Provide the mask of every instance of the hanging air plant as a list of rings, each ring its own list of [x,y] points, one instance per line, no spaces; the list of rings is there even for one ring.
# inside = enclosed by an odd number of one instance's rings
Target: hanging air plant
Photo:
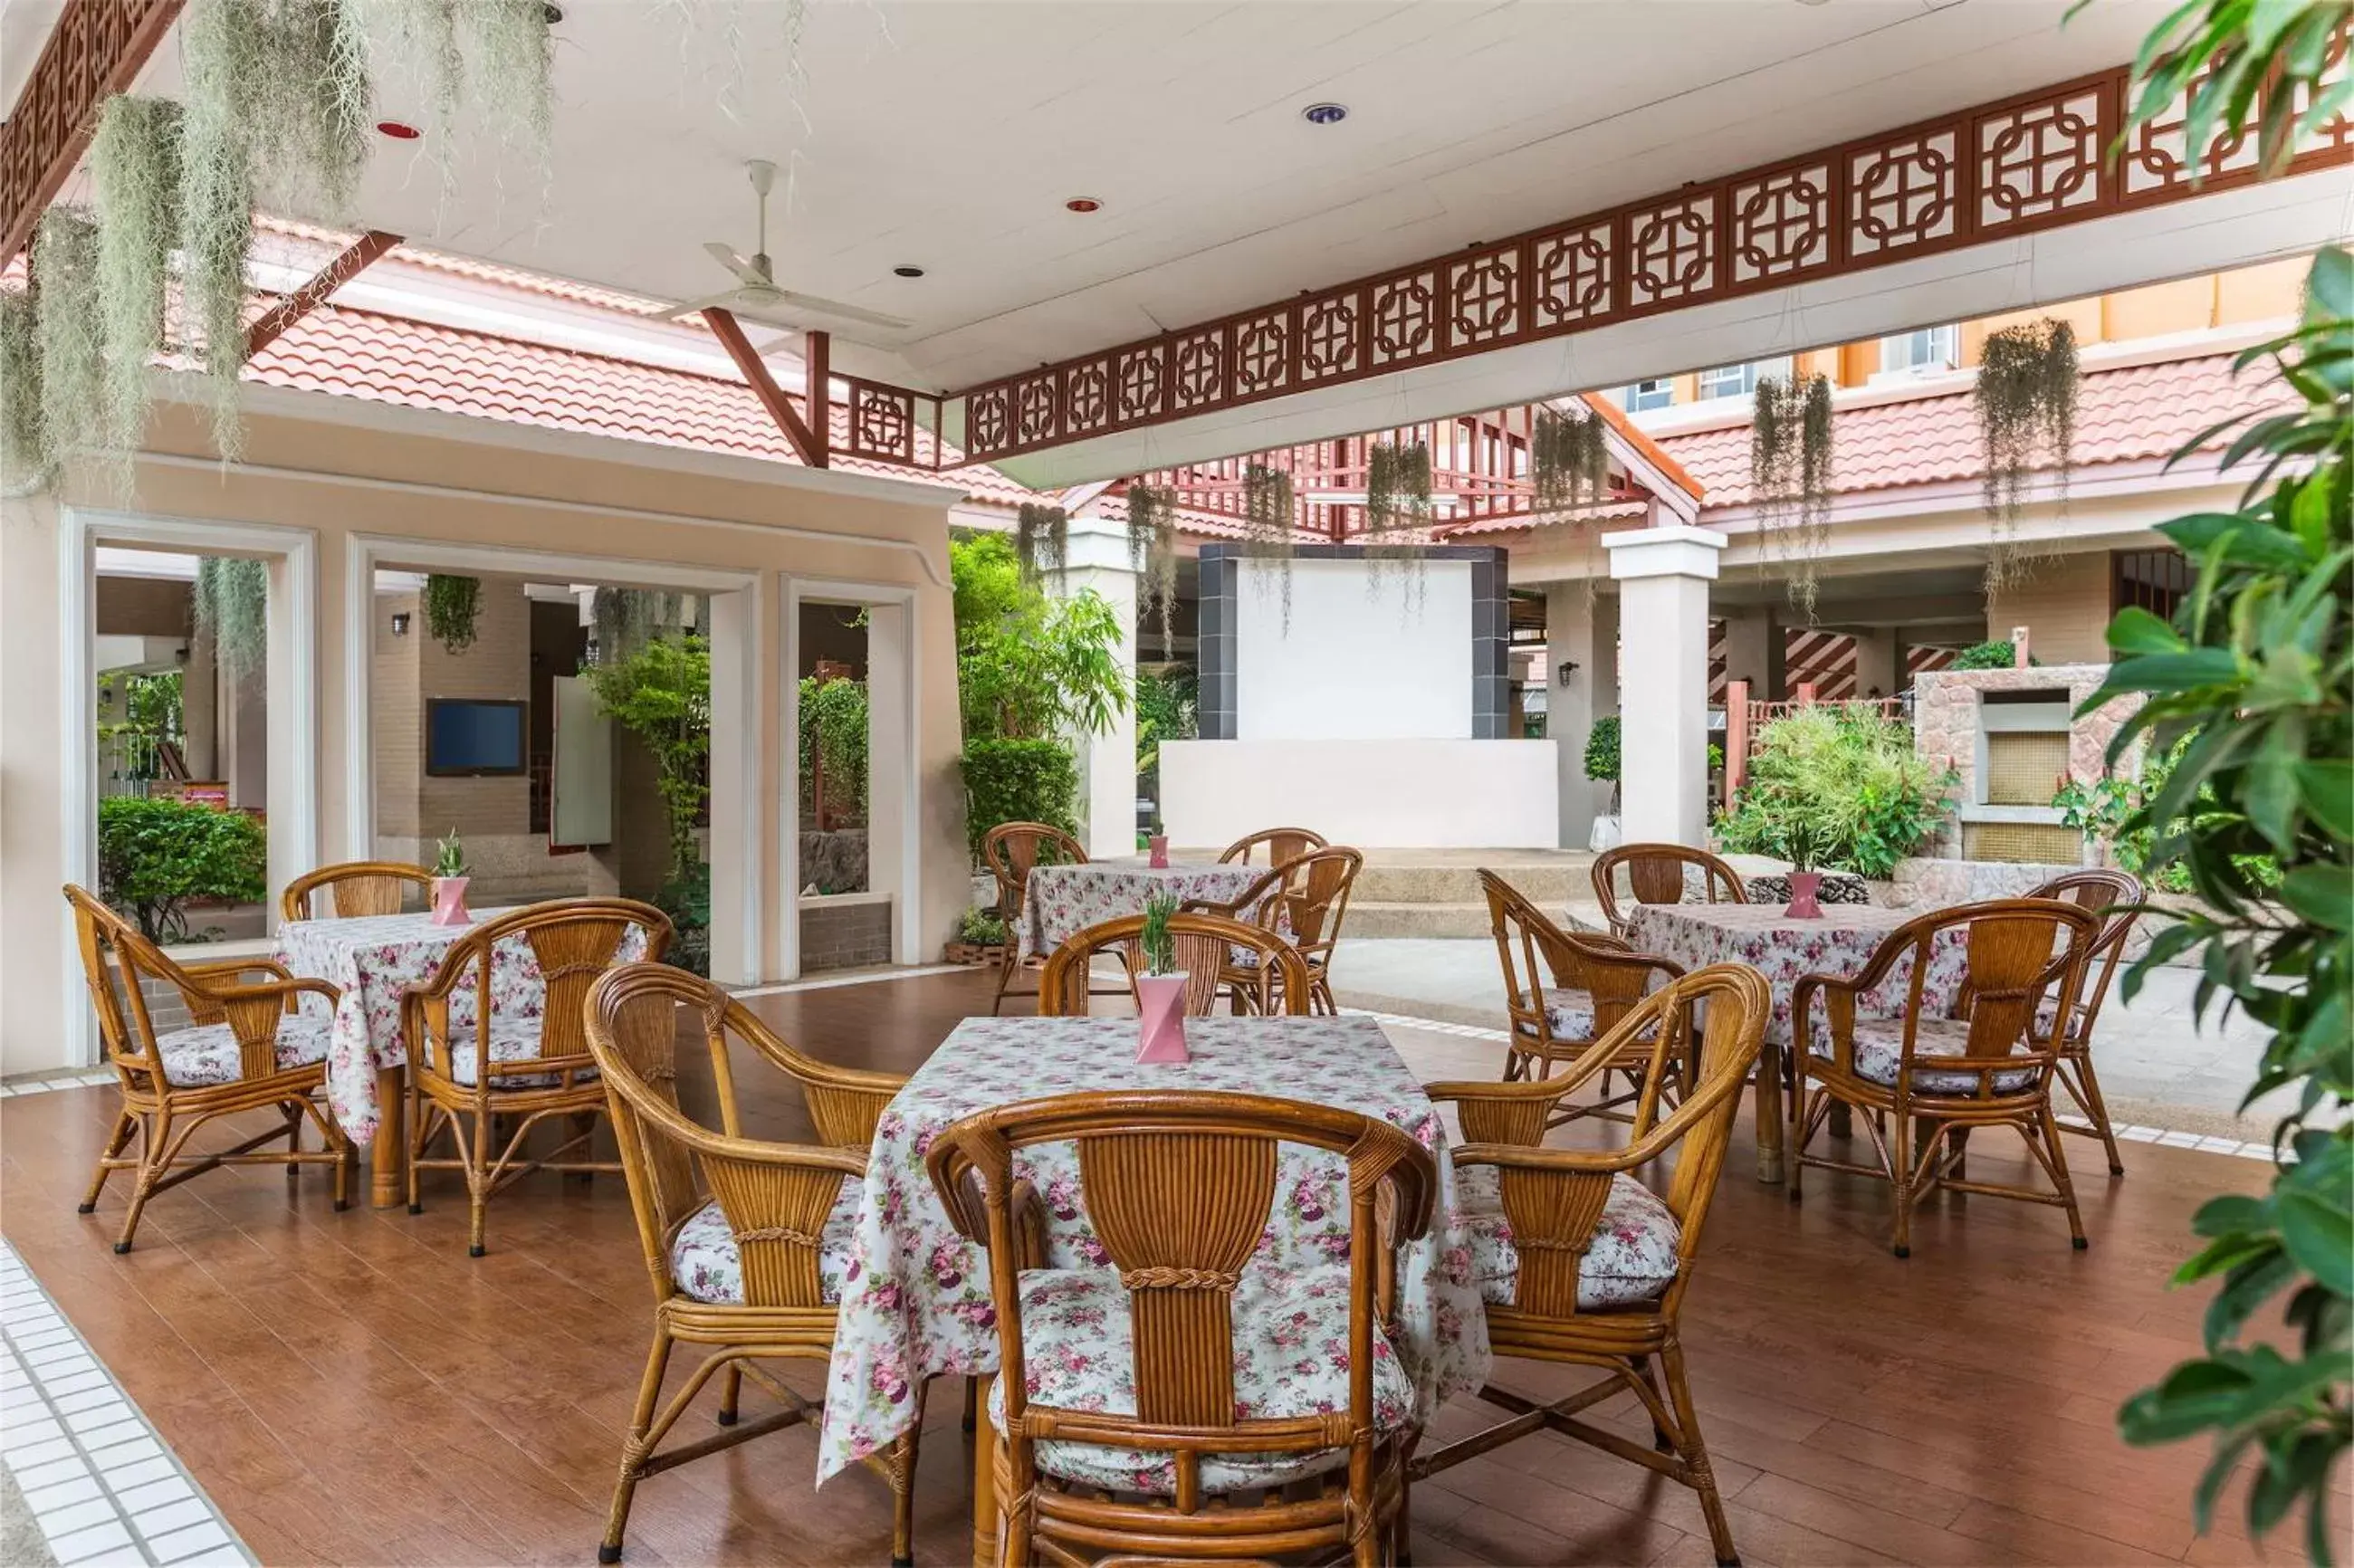
[[[1423,555],[1416,546],[1424,540],[1432,514],[1432,467],[1428,444],[1372,443],[1367,453],[1367,496],[1364,511],[1368,593],[1376,592],[1383,562],[1395,562],[1419,589]]]
[[[1283,625],[1288,631],[1291,607],[1291,566],[1296,548],[1294,490],[1289,472],[1254,462],[1246,465],[1244,475],[1244,556],[1273,566],[1273,572],[1259,574],[1262,589],[1271,577],[1280,590]]]
[[[0,290],[0,480],[11,492],[37,485],[45,480],[52,463],[46,439],[36,303],[30,293],[23,290]]]
[[[1789,599],[1810,624],[1814,620],[1819,588],[1819,562],[1829,543],[1828,517],[1833,438],[1832,388],[1829,377],[1819,374],[1801,380],[1770,376],[1760,379],[1755,389],[1750,455],[1752,494],[1763,524],[1765,550],[1783,560]]]
[[[1530,476],[1537,506],[1546,511],[1567,510],[1600,500],[1607,490],[1608,455],[1603,419],[1596,414],[1544,407],[1536,412],[1530,437]]]
[[[1139,620],[1148,605],[1161,625],[1164,654],[1173,646],[1178,562],[1174,520],[1175,498],[1172,488],[1130,483],[1126,494],[1130,563],[1140,576]]]
[[[182,62],[186,90],[182,122],[181,247],[184,252],[184,313],[196,333],[212,398],[214,440],[222,461],[234,461],[242,450],[243,431],[238,406],[238,380],[247,356],[246,266],[251,247],[254,182],[251,137],[262,101],[273,90],[267,80],[272,63],[268,18],[259,0],[194,0],[183,22]]]
[[[179,238],[180,106],[167,100],[118,95],[106,101],[91,146],[90,167],[98,224],[97,314],[104,349],[103,410],[98,436],[117,471],[117,491],[128,495],[132,458],[144,435],[151,397],[148,371],[163,343],[171,256]]]
[[[1050,575],[1059,588],[1066,568],[1068,517],[1064,508],[1042,503],[1024,503],[1018,508],[1014,540],[1015,551],[1023,578],[1032,583]]]
[[[34,245],[32,264],[37,291],[37,346],[44,448],[54,459],[90,442],[103,400],[104,345],[98,317],[98,235],[89,215],[78,207],[52,207],[41,218]]]
[[[369,154],[375,97],[360,0],[278,0],[259,20],[254,46],[263,58],[250,143],[258,183],[270,197],[294,207],[309,206],[320,217],[338,222],[350,214]]]
[[[1974,393],[1984,448],[1984,503],[1992,530],[1987,577],[1988,588],[2000,588],[2019,577],[2024,556],[2016,538],[2028,480],[2041,452],[2055,470],[2059,500],[2063,509],[2071,470],[2079,378],[2075,336],[2068,323],[2048,318],[1996,331],[1987,337]]]
[[[544,0],[462,0],[465,42],[472,58],[474,95],[485,118],[511,146],[520,149],[536,167],[546,170],[553,125],[552,61],[553,41]]]
[[[701,626],[708,620],[702,602],[695,596],[652,590],[599,588],[591,600],[592,636],[597,664],[610,664],[631,657],[651,641],[682,635],[691,625]]]
[[[480,580],[472,577],[434,574],[427,576],[422,597],[427,630],[451,653],[457,654],[473,643],[480,599]]]
[[[199,561],[194,604],[196,630],[212,638],[218,664],[235,679],[246,680],[264,667],[267,652],[268,567],[264,561],[238,557],[205,557]]]

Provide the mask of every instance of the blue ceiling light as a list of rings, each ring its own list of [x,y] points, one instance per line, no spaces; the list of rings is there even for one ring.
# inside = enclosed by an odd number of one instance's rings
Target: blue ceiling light
[[[1302,117],[1311,124],[1322,126],[1340,122],[1347,117],[1349,111],[1345,106],[1336,102],[1320,102],[1307,107],[1302,112]]]

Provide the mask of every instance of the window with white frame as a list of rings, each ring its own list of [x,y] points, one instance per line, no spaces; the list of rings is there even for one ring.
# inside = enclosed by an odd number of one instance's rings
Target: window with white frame
[[[1703,400],[1752,395],[1759,381],[1769,376],[1788,379],[1792,370],[1792,359],[1785,357],[1703,369],[1699,377],[1699,396]]]
[[[1669,407],[1672,401],[1672,383],[1668,379],[1660,378],[1638,382],[1623,388],[1622,402],[1628,412],[1637,412]]]
[[[1881,369],[1882,373],[1953,369],[1958,364],[1958,333],[1956,325],[1947,324],[1887,336],[1882,340]]]

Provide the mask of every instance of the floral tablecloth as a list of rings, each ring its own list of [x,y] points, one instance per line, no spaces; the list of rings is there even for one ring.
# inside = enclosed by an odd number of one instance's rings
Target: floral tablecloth
[[[1114,861],[1069,865],[1041,865],[1031,871],[1015,937],[1021,959],[1052,952],[1075,933],[1105,920],[1141,914],[1149,897],[1163,892],[1179,899],[1229,903],[1248,890],[1270,868],[1240,863],[1174,864],[1157,870],[1143,863]]]
[[[1427,1418],[1440,1402],[1484,1384],[1490,1359],[1481,1299],[1440,1116],[1376,1022],[1361,1017],[1199,1018],[1185,1024],[1193,1062],[1150,1066],[1133,1062],[1137,1023],[1115,1018],[976,1018],[964,1021],[900,1092],[882,1117],[868,1166],[853,1256],[843,1292],[820,1442],[820,1481],[891,1443],[916,1417],[916,1393],[926,1376],[993,1372],[1000,1351],[984,1250],[956,1234],[924,1166],[925,1154],[946,1126],[984,1108],[1069,1092],[1168,1088],[1248,1092],[1306,1100],[1377,1116],[1410,1133],[1436,1154],[1440,1183],[1432,1233],[1400,1254],[1396,1349]],[[1283,1150],[1268,1227],[1250,1266],[1279,1271],[1288,1262],[1344,1257],[1347,1246],[1346,1169],[1341,1157],[1294,1147]],[[1107,1261],[1087,1219],[1074,1151],[1066,1146],[1032,1150],[1017,1166],[1044,1198],[1052,1266],[1076,1269]],[[1335,1339],[1345,1336],[1345,1311],[1332,1324]]]
[[[1790,1045],[1792,992],[1797,980],[1808,974],[1852,975],[1862,969],[1885,936],[1922,912],[1870,906],[1824,905],[1820,919],[1795,919],[1772,904],[1638,905],[1629,918],[1633,946],[1693,969],[1722,962],[1745,963],[1759,969],[1771,985],[1774,1004],[1766,1038],[1776,1045]],[[1933,1016],[1943,1016],[1958,996],[1967,970],[1967,929],[1956,927],[1941,933],[1933,947],[1924,993]],[[1859,1014],[1892,1018],[1901,1013],[1911,979],[1912,959],[1908,954],[1895,961],[1882,984],[1858,1000]]]
[[[434,926],[426,913],[297,921],[281,924],[277,934],[277,956],[294,975],[325,979],[340,989],[327,1057],[326,1085],[331,1109],[342,1129],[357,1144],[372,1143],[383,1117],[378,1099],[378,1072],[407,1061],[400,1012],[403,991],[433,976],[450,946],[497,911],[476,911],[474,924],[454,927]],[[519,936],[498,942],[492,954],[491,1001],[495,1017],[536,1018],[542,1008],[546,987],[528,939]],[[452,1026],[474,1021],[479,999],[470,980],[452,997]],[[644,934],[632,927],[624,936],[619,961],[631,961],[644,955]]]

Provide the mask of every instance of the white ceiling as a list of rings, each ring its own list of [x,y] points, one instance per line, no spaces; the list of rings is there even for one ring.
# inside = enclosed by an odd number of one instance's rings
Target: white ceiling
[[[1372,4],[1364,0],[812,1],[801,52],[804,87],[792,94],[780,0],[680,6],[646,0],[570,0],[557,32],[556,140],[547,180],[467,121],[455,194],[445,199],[429,143],[380,143],[357,220],[446,249],[643,294],[687,298],[728,283],[700,242],[752,247],[752,203],[740,162],[764,155],[786,168],[769,243],[782,284],[910,319],[907,333],[841,332],[894,355],[917,384],[950,388],[2126,60],[2164,5],[2107,0],[2061,27],[2068,0],[1618,0]],[[380,112],[422,122],[424,93],[380,37]],[[7,0],[0,28],[10,53],[39,0]],[[1352,110],[1340,126],[1309,126],[1300,109],[1329,98]],[[177,70],[167,44],[147,85],[170,91]],[[1091,217],[1063,209],[1077,195],[1105,203]],[[919,281],[890,275],[903,262],[928,270]]]

